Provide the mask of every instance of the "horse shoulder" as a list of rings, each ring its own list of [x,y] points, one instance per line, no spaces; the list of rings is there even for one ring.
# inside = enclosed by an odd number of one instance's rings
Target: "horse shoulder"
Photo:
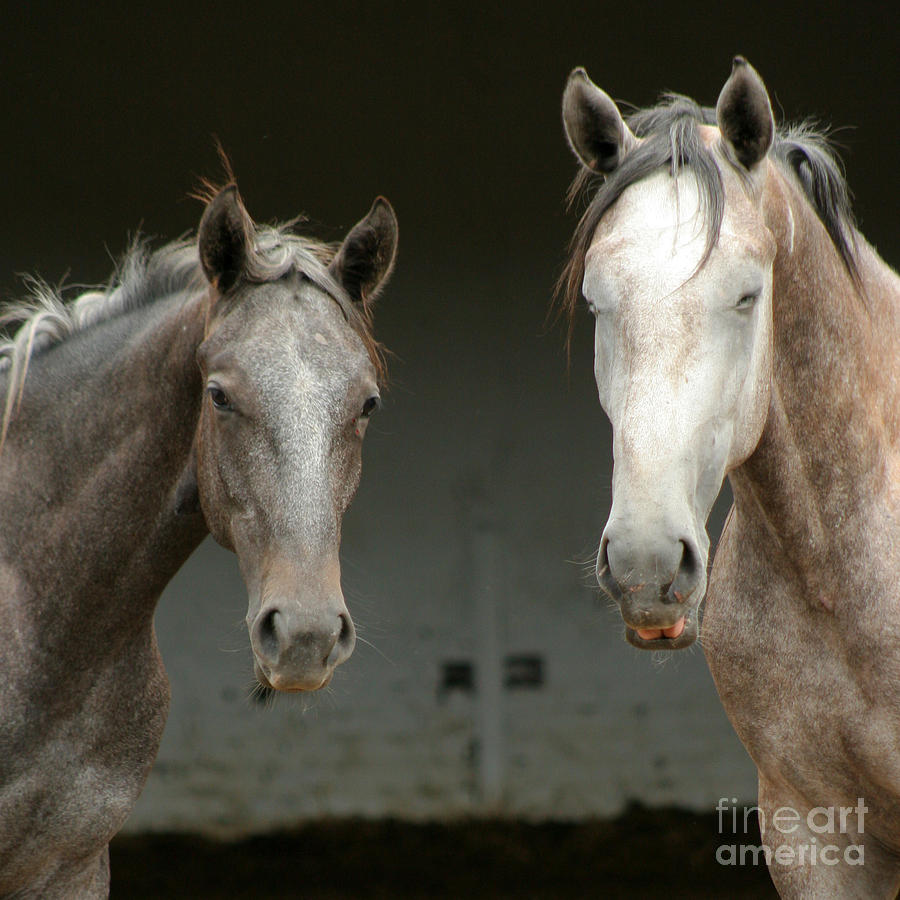
[[[900,699],[894,686],[900,684],[900,605],[896,595],[874,590],[867,606],[855,604],[850,585],[834,611],[797,602],[803,587],[791,578],[789,565],[778,566],[779,551],[772,538],[732,510],[719,543],[712,570],[701,638],[712,676],[732,725],[762,773],[774,783],[789,782],[805,796],[815,798],[834,796],[900,797],[900,722],[897,717]],[[888,800],[873,816],[872,827],[884,836],[900,833],[900,804]]]
[[[21,891],[25,897],[106,896],[108,881],[107,844],[124,823],[141,792],[157,752],[169,706],[169,686],[149,623],[101,672],[86,680],[73,671],[69,680],[49,682],[39,662],[40,644],[30,590],[24,579],[10,564],[0,562],[0,646],[4,647],[0,679],[0,834],[14,836],[13,840],[0,843],[0,896]]]

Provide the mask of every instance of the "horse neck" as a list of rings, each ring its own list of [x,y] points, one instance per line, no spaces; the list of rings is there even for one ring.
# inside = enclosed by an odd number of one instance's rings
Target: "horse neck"
[[[857,255],[863,290],[858,291],[818,217],[796,185],[773,167],[767,183],[764,201],[769,226],[778,243],[773,282],[773,358],[769,415],[758,447],[748,461],[730,475],[739,517],[765,537],[774,565],[785,562],[796,577],[828,607],[839,589],[826,583],[830,574],[838,578],[855,557],[858,566],[861,536],[872,527],[874,507],[883,509],[900,476],[900,355],[896,344],[900,326],[900,281],[860,235]]]
[[[202,391],[194,354],[204,331],[204,298],[179,295],[157,300],[140,309],[89,328],[33,360],[20,409],[0,458],[0,507],[18,511],[0,523],[0,569],[12,570],[22,627],[39,629],[42,647],[64,644],[73,628],[90,635],[91,646],[112,649],[120,637],[147,629],[161,590],[207,532],[201,515],[176,516],[173,491],[189,461]]]

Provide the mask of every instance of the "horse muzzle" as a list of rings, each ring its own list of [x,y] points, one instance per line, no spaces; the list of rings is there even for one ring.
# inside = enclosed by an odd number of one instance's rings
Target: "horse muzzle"
[[[698,610],[706,589],[706,551],[688,536],[673,537],[619,521],[608,524],[601,542],[597,560],[597,576],[600,587],[618,603],[626,628],[626,638],[632,645],[641,649],[681,649],[693,643],[698,636]]]
[[[292,692],[316,690],[328,685],[336,667],[349,658],[354,648],[356,639],[355,628],[343,602],[322,608],[307,606],[295,600],[270,602],[261,608],[250,624],[250,638],[255,660],[255,674],[262,685],[280,691]]]

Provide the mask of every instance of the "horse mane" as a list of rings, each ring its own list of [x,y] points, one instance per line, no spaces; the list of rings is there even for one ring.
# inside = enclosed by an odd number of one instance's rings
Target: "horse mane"
[[[796,177],[805,195],[825,227],[847,270],[857,288],[861,289],[861,277],[857,262],[857,227],[852,208],[851,195],[840,161],[831,146],[827,132],[816,128],[813,122],[809,120],[783,127],[777,134],[773,150],[776,160]]]
[[[200,291],[207,285],[199,261],[196,239],[181,239],[151,251],[147,239],[136,238],[119,262],[109,283],[104,287],[93,288],[67,301],[62,290],[34,277],[26,279],[28,296],[0,307],[0,341],[0,377],[6,376],[5,397],[0,434],[1,449],[12,418],[20,402],[31,359],[74,335],[176,293]],[[293,232],[295,221],[276,225],[255,226],[255,249],[248,278],[255,282],[275,281],[295,270],[330,296],[337,303],[350,326],[359,335],[376,370],[378,381],[383,381],[386,371],[383,348],[374,337],[369,306],[355,303],[326,268],[336,252],[336,246]]]
[[[556,285],[555,302],[558,311],[568,319],[567,348],[571,345],[575,312],[580,301],[586,254],[600,220],[628,187],[664,167],[677,179],[681,172],[688,169],[696,179],[708,231],[701,266],[717,243],[724,213],[725,195],[720,165],[725,156],[716,153],[702,140],[699,125],[716,125],[715,108],[703,107],[690,98],[676,94],[665,94],[658,105],[636,111],[627,117],[628,126],[641,141],[625,157],[620,166],[604,177],[582,167],[567,192],[569,209],[581,198],[591,195],[570,242],[567,260]],[[847,271],[857,288],[862,285],[856,260],[856,228],[848,188],[840,163],[830,147],[827,134],[807,122],[778,128],[771,153],[779,166],[796,178],[804,194],[825,227]],[[747,174],[735,165],[738,174]]]

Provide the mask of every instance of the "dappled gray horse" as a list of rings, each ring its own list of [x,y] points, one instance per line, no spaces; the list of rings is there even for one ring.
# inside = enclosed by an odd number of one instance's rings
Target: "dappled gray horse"
[[[121,826],[141,791],[157,751],[169,705],[169,687],[154,637],[153,613],[162,589],[208,532],[237,555],[250,598],[247,619],[258,681],[283,691],[317,690],[352,652],[356,635],[341,592],[339,560],[340,523],[359,482],[362,439],[370,416],[379,404],[380,351],[370,332],[369,306],[392,269],[398,228],[391,206],[381,198],[336,251],[278,228],[255,228],[231,184],[209,200],[196,243],[176,243],[149,254],[138,247],[127,256],[110,291],[85,295],[67,307],[48,289],[5,315],[14,337],[0,348],[0,389],[6,397],[0,464],[0,896],[53,898],[102,897],[109,891],[108,842]]]
[[[736,730],[759,769],[760,816],[773,879],[784,897],[893,897],[900,878],[900,281],[854,228],[845,182],[821,135],[804,126],[776,131],[766,87],[747,62],[738,57],[713,111],[677,95],[624,121],[614,103],[577,68],[570,76],[562,106],[567,137],[584,168],[574,192],[603,175],[578,226],[561,284],[564,307],[573,313],[582,293],[595,318],[595,374],[601,402],[613,425],[613,501],[596,560],[599,583],[618,601],[630,643],[646,649],[687,647],[698,635],[698,604],[708,594],[701,639],[720,695]],[[707,591],[707,515],[728,473],[735,500],[715,557]]]

